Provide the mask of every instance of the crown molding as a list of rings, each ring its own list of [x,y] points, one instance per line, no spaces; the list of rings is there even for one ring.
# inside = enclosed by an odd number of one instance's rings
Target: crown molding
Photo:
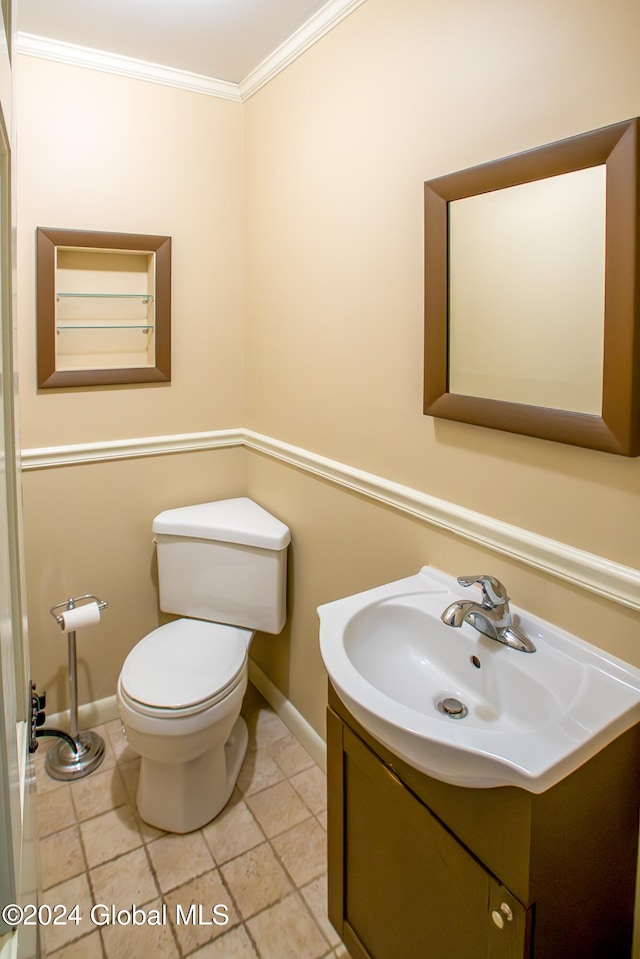
[[[287,40],[242,80],[239,85],[242,100],[246,101],[291,63],[359,7],[366,0],[330,0],[326,4]]]
[[[502,521],[382,477],[248,429],[233,429],[22,450],[21,467],[23,472],[124,459],[243,446],[324,480],[467,540],[633,610],[640,611],[640,570],[635,569]]]
[[[16,45],[18,53],[38,58],[159,84],[219,98],[241,102],[241,96],[238,84],[160,65],[91,48],[18,32]]]
[[[362,4],[366,0],[329,0],[320,10],[238,84],[96,49],[21,32],[16,35],[16,50],[21,54],[177,88],[214,97],[240,102],[248,99]]]

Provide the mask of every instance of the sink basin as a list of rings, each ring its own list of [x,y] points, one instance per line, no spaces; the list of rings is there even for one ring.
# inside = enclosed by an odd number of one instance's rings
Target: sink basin
[[[332,683],[350,712],[370,734],[415,768],[447,783],[480,789],[511,784],[539,794],[567,776],[640,719],[640,670],[513,606],[514,620],[535,643],[536,653],[528,654],[505,646],[481,634],[468,623],[457,629],[443,624],[439,616],[453,600],[479,599],[479,589],[459,587],[455,579],[426,566],[416,575],[320,607],[320,649]]]

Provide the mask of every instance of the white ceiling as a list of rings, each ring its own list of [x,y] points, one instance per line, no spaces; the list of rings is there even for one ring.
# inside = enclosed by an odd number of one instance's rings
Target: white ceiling
[[[324,6],[328,0],[18,0],[18,28],[20,32],[112,53],[236,83],[242,80]]]

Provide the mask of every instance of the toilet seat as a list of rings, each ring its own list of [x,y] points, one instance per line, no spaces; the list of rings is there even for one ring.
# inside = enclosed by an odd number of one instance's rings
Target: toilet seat
[[[171,717],[186,716],[203,711],[226,697],[242,681],[246,667],[252,630],[198,620],[180,619],[162,626],[145,636],[129,653],[122,668],[120,686],[123,697],[133,709],[146,715]]]

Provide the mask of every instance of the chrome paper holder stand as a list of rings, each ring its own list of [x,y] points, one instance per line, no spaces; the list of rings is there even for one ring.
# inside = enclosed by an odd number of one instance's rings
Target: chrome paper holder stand
[[[70,703],[70,726],[69,733],[76,745],[77,750],[75,754],[67,743],[61,740],[49,749],[46,756],[45,769],[50,777],[57,780],[67,781],[83,778],[99,767],[105,756],[105,746],[103,738],[93,731],[78,731],[77,672],[76,649],[76,630],[67,632]],[[80,597],[70,598],[65,602],[55,605],[49,610],[61,629],[65,626],[62,611],[67,611],[89,602],[96,602],[100,611],[107,608],[108,603],[91,594],[86,594]]]

